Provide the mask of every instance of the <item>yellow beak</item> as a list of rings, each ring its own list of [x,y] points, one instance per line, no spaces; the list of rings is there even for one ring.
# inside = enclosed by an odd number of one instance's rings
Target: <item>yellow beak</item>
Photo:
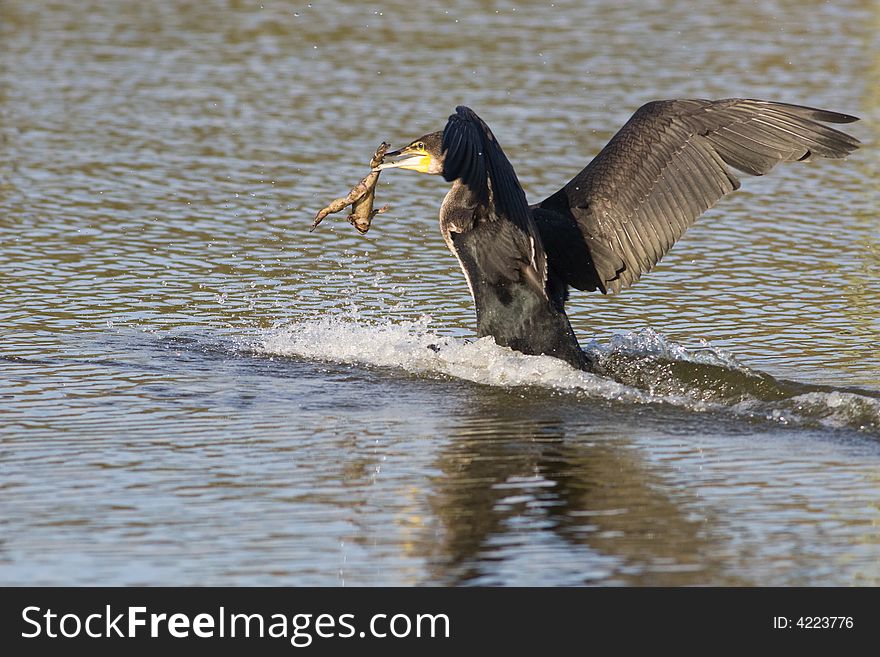
[[[431,162],[431,156],[424,151],[420,150],[404,148],[393,152],[386,153],[382,163],[373,170],[378,171],[391,168],[400,168],[413,170],[424,173],[428,173]],[[390,157],[392,161],[387,161]]]

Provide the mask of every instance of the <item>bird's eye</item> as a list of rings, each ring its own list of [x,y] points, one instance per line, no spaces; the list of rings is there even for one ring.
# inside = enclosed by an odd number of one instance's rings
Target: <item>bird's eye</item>
[[[425,146],[423,142],[418,142],[416,146],[419,150],[424,150],[425,148]]]

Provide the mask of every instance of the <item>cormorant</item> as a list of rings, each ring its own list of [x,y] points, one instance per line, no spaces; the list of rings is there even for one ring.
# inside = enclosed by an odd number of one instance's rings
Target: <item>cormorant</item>
[[[510,162],[486,123],[470,107],[458,106],[443,131],[426,134],[387,156],[375,170],[399,168],[440,175],[452,185],[440,208],[440,227],[447,246],[458,260],[475,303],[478,336],[492,336],[498,344],[527,354],[555,356],[578,368],[589,369],[589,363],[574,334],[564,309],[570,287],[585,291],[621,292],[650,270],[702,213],[741,184],[730,168],[762,176],[781,161],[805,161],[812,155],[841,159],[860,146],[858,140],[823,123],[850,123],[857,117],[809,107],[760,100],[735,98],[719,100],[665,100],[645,103],[582,171],[552,196],[530,206]]]

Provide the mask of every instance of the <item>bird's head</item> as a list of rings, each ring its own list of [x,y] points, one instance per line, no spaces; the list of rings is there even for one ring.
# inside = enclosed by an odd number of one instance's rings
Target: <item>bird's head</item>
[[[443,131],[425,134],[401,149],[386,153],[384,161],[373,170],[377,171],[392,168],[402,168],[430,174],[442,174],[443,168],[444,154],[441,147]]]

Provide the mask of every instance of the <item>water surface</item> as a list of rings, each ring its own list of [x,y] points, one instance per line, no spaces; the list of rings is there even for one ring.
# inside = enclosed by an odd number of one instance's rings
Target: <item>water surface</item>
[[[554,2],[517,5],[469,0],[432,6],[404,3],[62,2],[0,1],[0,532],[0,582],[8,584],[217,584],[378,585],[442,584],[641,585],[673,584],[878,585],[880,578],[880,163],[875,148],[880,115],[880,11],[875,2],[647,3]],[[866,145],[848,159],[787,166],[755,180],[704,216],[653,272],[619,297],[574,294],[569,315],[582,342],[604,365],[600,374],[579,373],[552,359],[525,357],[474,338],[473,310],[464,281],[436,226],[443,181],[402,171],[383,173],[378,200],[391,206],[365,237],[333,216],[309,235],[313,213],[363,175],[365,162],[382,138],[396,145],[441,126],[456,104],[470,104],[493,126],[532,202],[551,194],[588,161],[641,103],[657,98],[749,96],[815,105],[863,117],[847,128]]]

